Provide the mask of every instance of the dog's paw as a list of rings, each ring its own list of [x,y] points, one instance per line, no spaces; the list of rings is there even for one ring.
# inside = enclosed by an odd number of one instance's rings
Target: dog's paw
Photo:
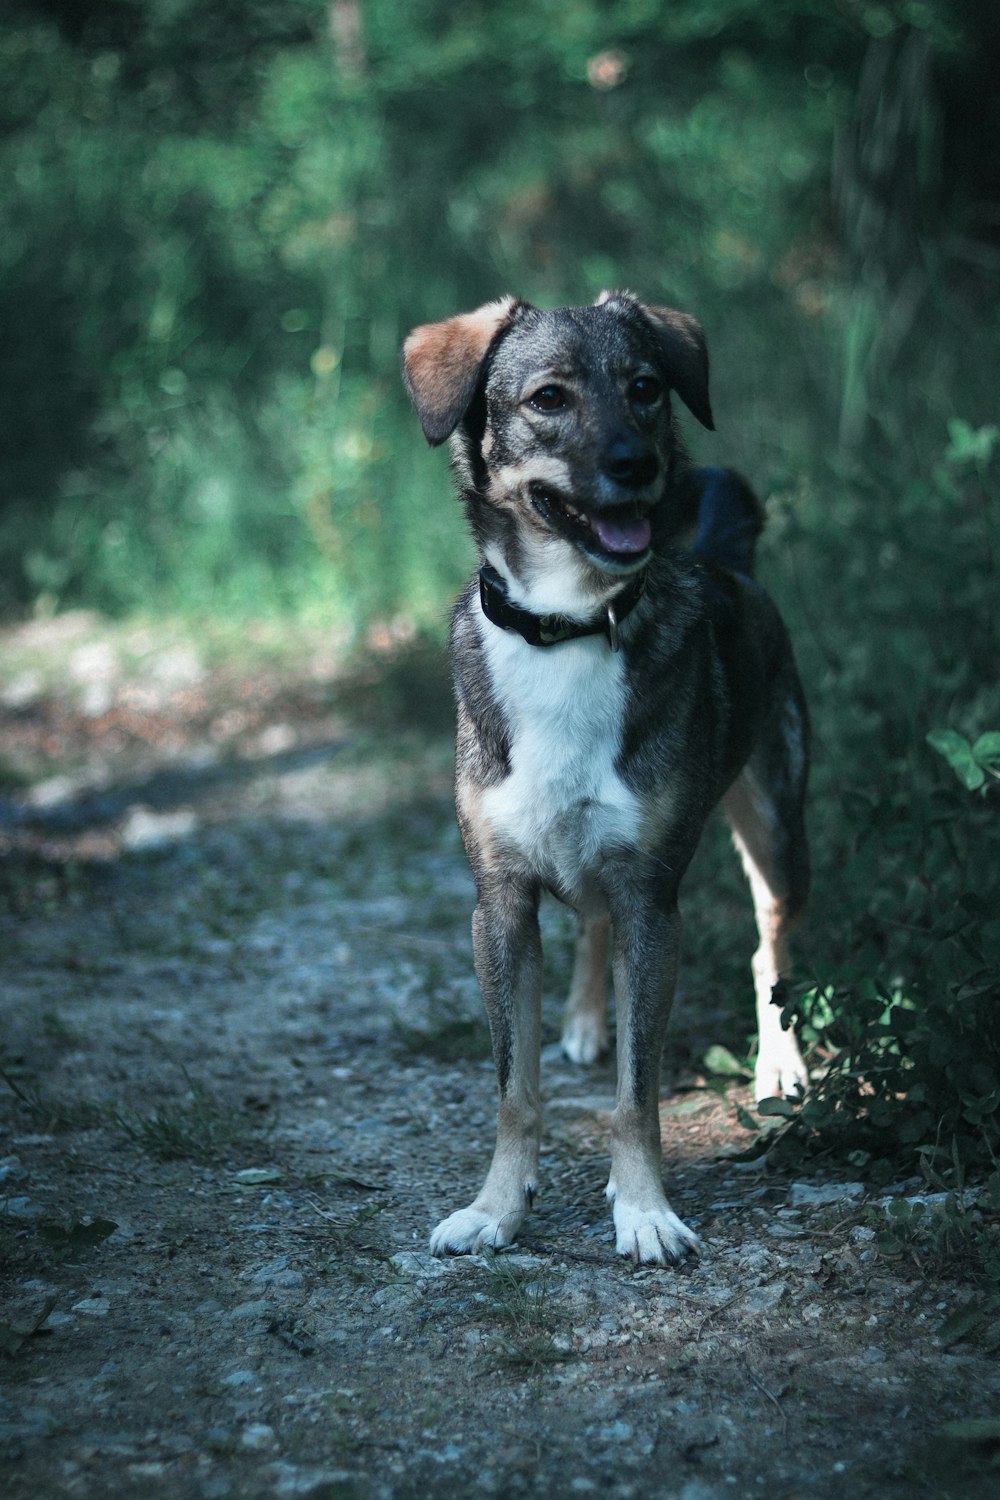
[[[614,1220],[616,1232],[616,1250],[619,1255],[630,1258],[635,1264],[665,1265],[678,1263],[689,1254],[697,1254],[701,1247],[697,1237],[669,1207],[666,1201],[651,1208],[640,1208],[617,1199],[614,1203]]]
[[[754,1089],[756,1103],[771,1097],[802,1098],[809,1089],[809,1074],[794,1038],[788,1036],[779,1053],[762,1051],[758,1057],[755,1069]]]
[[[595,1062],[607,1052],[609,1045],[606,1021],[587,1015],[566,1017],[561,1038],[561,1047],[564,1054],[573,1062],[579,1064],[589,1064]]]
[[[454,1213],[437,1225],[430,1238],[430,1251],[436,1256],[465,1254],[488,1248],[497,1249],[509,1246],[516,1238],[525,1216],[521,1210],[498,1217],[473,1205]]]

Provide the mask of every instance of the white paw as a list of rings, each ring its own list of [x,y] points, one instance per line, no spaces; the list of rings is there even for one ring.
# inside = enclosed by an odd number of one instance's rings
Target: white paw
[[[665,1265],[679,1262],[688,1254],[698,1254],[700,1247],[698,1238],[669,1207],[665,1201],[650,1208],[640,1208],[617,1199],[614,1203],[614,1220],[616,1231],[616,1249],[618,1254],[632,1259],[634,1263]],[[609,1197],[613,1192],[609,1186]]]
[[[484,1248],[496,1249],[508,1246],[515,1240],[525,1216],[523,1211],[514,1211],[499,1218],[473,1205],[454,1213],[437,1225],[430,1238],[430,1251],[436,1256],[471,1253]]]
[[[606,1021],[585,1015],[568,1017],[564,1024],[561,1040],[562,1051],[573,1063],[588,1064],[595,1062],[608,1050],[609,1042]]]
[[[755,1099],[758,1104],[764,1099],[774,1097],[802,1098],[809,1089],[809,1074],[794,1038],[790,1033],[783,1036],[781,1048],[773,1051],[760,1051],[755,1068]]]

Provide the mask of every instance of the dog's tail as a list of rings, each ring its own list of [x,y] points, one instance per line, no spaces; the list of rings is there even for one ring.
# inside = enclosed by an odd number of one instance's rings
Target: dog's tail
[[[719,467],[695,467],[693,477],[700,486],[697,513],[697,529],[692,548],[693,555],[701,561],[719,564],[747,577],[753,577],[756,540],[764,527],[764,508],[745,480],[733,470]]]

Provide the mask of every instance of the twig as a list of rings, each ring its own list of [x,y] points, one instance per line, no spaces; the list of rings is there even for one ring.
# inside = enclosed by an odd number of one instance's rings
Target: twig
[[[768,1398],[777,1409],[781,1422],[783,1437],[787,1431],[787,1416],[779,1399],[763,1383],[756,1375],[750,1365],[746,1363],[745,1370],[751,1383],[763,1394]]]

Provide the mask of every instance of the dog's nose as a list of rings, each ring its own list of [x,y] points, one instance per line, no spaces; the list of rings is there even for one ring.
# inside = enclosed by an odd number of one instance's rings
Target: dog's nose
[[[619,437],[610,444],[603,457],[602,468],[605,475],[619,485],[631,488],[641,488],[651,483],[657,476],[659,465],[655,452],[645,444],[628,437]]]

